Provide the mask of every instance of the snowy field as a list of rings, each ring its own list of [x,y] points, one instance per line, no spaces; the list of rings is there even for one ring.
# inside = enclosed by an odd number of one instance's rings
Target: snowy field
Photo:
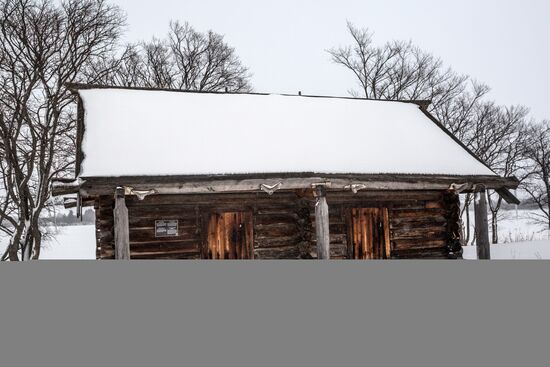
[[[499,218],[499,245],[492,245],[491,250],[491,258],[504,260],[509,259],[550,259],[550,233],[543,225],[535,223],[532,218],[535,212],[527,210],[511,210],[507,211],[503,211]],[[468,246],[464,248],[464,259],[477,259],[476,246]],[[470,216],[472,221],[475,213],[471,212]],[[474,230],[472,225],[471,230],[473,234]]]
[[[40,258],[43,260],[61,260],[96,259],[95,236],[95,225],[82,225],[76,226],[58,227],[54,238],[45,242],[42,249]],[[4,250],[6,245],[6,238],[0,238],[0,249]]]
[[[511,210],[505,211],[503,210],[499,215],[499,220],[498,224],[499,228],[499,243],[505,244],[546,240],[550,239],[550,234],[547,228],[543,225],[534,221],[533,218],[537,212],[532,210]],[[471,211],[471,218],[474,219],[474,213]]]
[[[84,225],[80,226],[76,226],[60,227],[57,234],[54,239],[47,242],[44,246],[41,252],[41,259],[47,260],[56,259],[62,260],[79,259],[96,259],[95,230],[95,225]]]
[[[528,260],[530,259],[535,260],[550,259],[550,240],[543,241],[521,242],[505,244],[492,245],[491,250],[491,259],[496,260],[512,260],[517,259]],[[469,246],[464,248],[464,259],[471,260],[477,259],[476,246]]]
[[[492,259],[550,259],[550,245],[549,232],[543,226],[535,224],[530,218],[532,213],[528,211],[506,211],[499,222],[499,233],[501,244],[492,246]],[[41,259],[95,259],[95,226],[91,225],[59,227],[53,239],[46,242],[42,250]],[[466,246],[464,250],[464,259],[476,259],[476,246]],[[0,249],[4,249],[6,244],[5,239],[0,239]]]

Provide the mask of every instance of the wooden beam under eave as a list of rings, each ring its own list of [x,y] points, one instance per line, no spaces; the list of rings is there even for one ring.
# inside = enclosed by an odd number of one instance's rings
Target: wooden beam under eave
[[[316,202],[315,207],[316,240],[317,246],[317,258],[320,260],[326,260],[330,259],[330,243],[329,220],[329,211],[326,196],[326,190],[324,186],[317,186],[315,189]]]
[[[128,210],[125,203],[124,189],[120,187],[116,189],[115,196],[115,205],[113,213],[114,215],[114,230],[115,252],[115,259],[120,260],[130,260],[129,225]]]
[[[79,194],[80,188],[83,183],[84,182],[78,179],[68,180],[64,180],[58,179],[53,182],[51,187],[52,195],[54,197],[58,196],[74,194]]]
[[[67,199],[67,197],[63,204],[65,209],[77,208],[78,204],[77,198],[71,198]],[[87,198],[82,200],[81,206],[84,207],[90,207],[94,206],[95,202],[95,198]]]
[[[116,181],[123,181],[118,185],[123,185],[139,191],[155,190],[155,194],[200,194],[223,193],[252,192],[261,192],[262,185],[274,186],[278,184],[279,190],[304,190],[320,182],[330,182],[332,190],[349,190],[353,186],[359,186],[364,190],[382,191],[403,190],[448,190],[452,184],[460,184],[464,183],[481,184],[488,189],[499,189],[505,187],[513,187],[515,183],[514,179],[488,178],[473,181],[469,178],[453,177],[410,177],[405,180],[401,177],[382,179],[378,177],[374,179],[348,178],[325,176],[312,176],[310,177],[278,177],[262,178],[228,179],[196,180],[170,178],[170,182],[160,178],[139,177],[135,178],[120,178]],[[96,179],[88,178],[86,183],[80,189],[80,193],[85,197],[91,197],[111,193],[114,188],[112,180]]]
[[[509,189],[505,188],[500,188],[502,189],[497,189],[496,192],[509,204],[519,205],[521,202]]]

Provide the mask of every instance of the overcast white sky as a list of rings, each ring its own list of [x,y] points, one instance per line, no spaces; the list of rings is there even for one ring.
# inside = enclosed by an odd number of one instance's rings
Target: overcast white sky
[[[469,74],[492,87],[491,98],[502,104],[523,104],[531,108],[533,117],[550,119],[550,105],[546,89],[550,84],[550,0],[463,0],[459,1],[427,0],[327,0],[315,1],[279,0],[275,1],[241,0],[218,1],[208,0],[112,0],[128,13],[127,41],[135,41],[165,35],[170,19],[188,21],[200,31],[211,29],[224,35],[253,74],[253,86],[257,92],[296,93],[300,90],[307,94],[348,95],[348,90],[356,86],[352,77],[342,67],[332,64],[325,49],[350,43],[346,28],[346,20],[375,31],[375,42],[380,43],[394,39],[412,40],[416,44],[442,58],[446,64],[460,72]]]

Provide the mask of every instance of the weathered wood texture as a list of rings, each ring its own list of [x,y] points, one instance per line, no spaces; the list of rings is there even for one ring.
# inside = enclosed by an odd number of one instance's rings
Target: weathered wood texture
[[[131,195],[126,197],[129,219],[130,250],[132,259],[193,259],[208,258],[208,227],[212,213],[243,212],[252,213],[253,259],[317,259],[315,199],[309,192],[278,192],[271,196],[264,193],[193,195],[152,195],[141,201]],[[330,259],[353,259],[352,242],[348,241],[350,224],[349,213],[352,208],[386,208],[389,224],[390,252],[387,257],[397,259],[422,258],[443,258],[455,257],[450,248],[457,235],[458,209],[455,196],[441,191],[362,191],[358,193],[327,191],[329,213]],[[114,258],[113,209],[115,203],[112,197],[102,196],[96,199],[97,253],[99,259]],[[155,220],[177,219],[179,224],[179,236],[171,238],[155,238]]]
[[[128,211],[125,202],[125,198],[123,189],[117,189],[115,195],[115,202],[113,214],[114,220],[114,232],[115,254],[115,258],[119,260],[130,260],[129,226]]]
[[[214,213],[210,215],[208,226],[208,236],[207,241],[208,252],[205,256],[209,259],[253,259],[253,218],[251,212],[229,212],[227,213]]]
[[[482,191],[475,194],[474,206],[475,216],[475,230],[477,251],[478,259],[482,260],[486,260],[490,259],[490,248],[488,224],[487,209],[487,199],[486,192]]]
[[[349,211],[348,225],[349,229],[347,238],[349,243],[348,252],[349,257],[355,259],[388,259],[391,255],[390,231],[389,222],[389,214],[387,208],[351,208]]]
[[[317,255],[318,259],[326,260],[330,259],[330,236],[329,229],[330,225],[329,216],[329,210],[326,198],[326,189],[321,186],[316,188],[315,193],[316,191],[315,215],[316,225],[317,251]]]

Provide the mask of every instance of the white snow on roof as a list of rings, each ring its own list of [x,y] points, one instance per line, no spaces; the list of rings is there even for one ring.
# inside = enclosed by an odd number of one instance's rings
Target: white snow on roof
[[[85,131],[82,149],[85,155],[80,177],[152,175],[181,175],[313,172],[317,173],[400,174],[494,175],[494,173],[473,157],[435,124],[415,104],[398,102],[299,96],[191,93],[116,89],[91,89],[80,91],[85,110]]]

